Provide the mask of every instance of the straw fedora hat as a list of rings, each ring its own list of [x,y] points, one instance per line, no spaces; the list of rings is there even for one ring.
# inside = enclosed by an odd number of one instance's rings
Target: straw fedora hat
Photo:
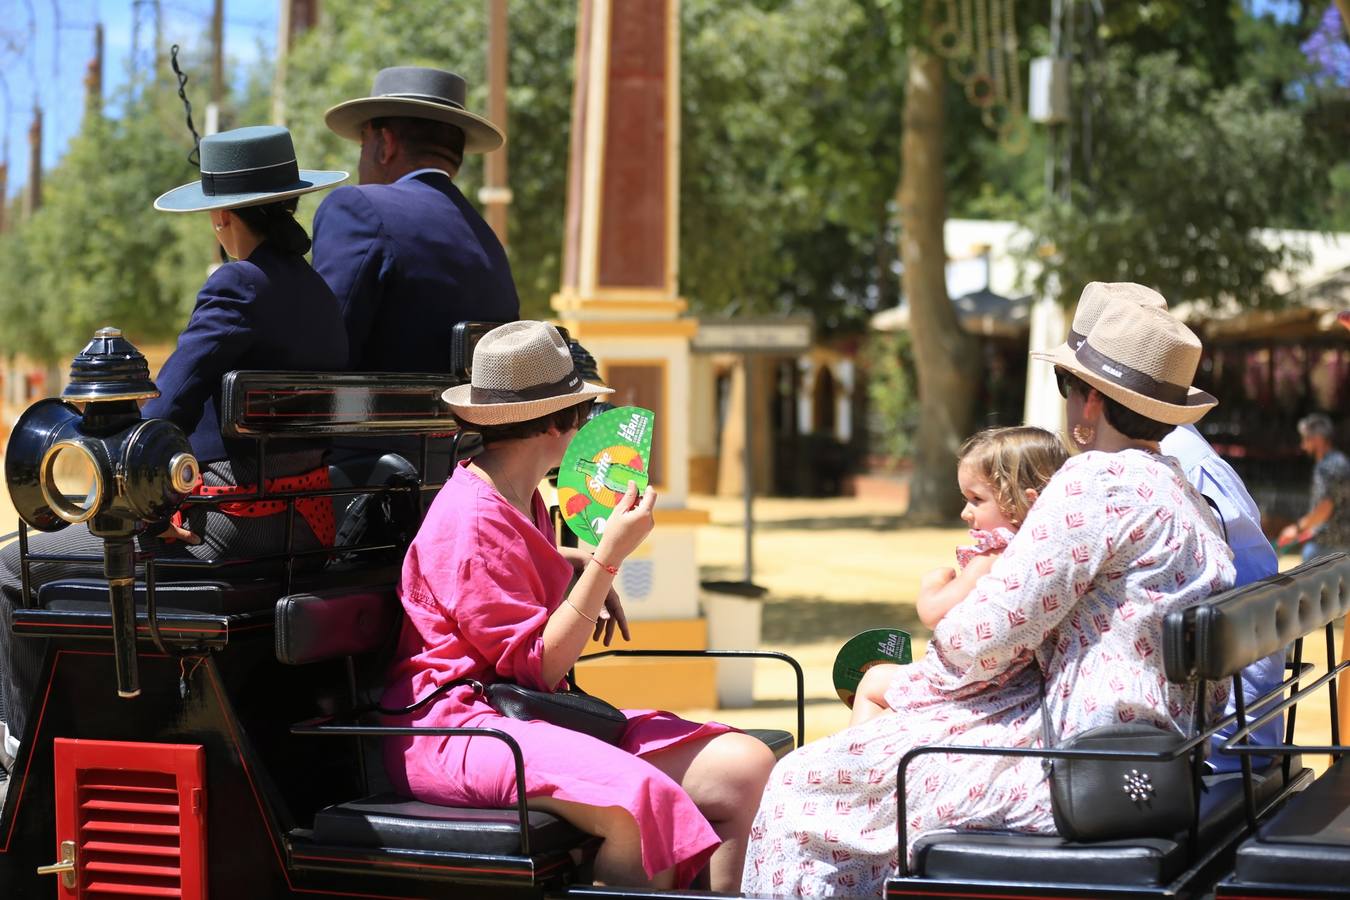
[[[1107,307],[1114,301],[1127,301],[1139,306],[1167,310],[1168,304],[1165,298],[1155,290],[1136,283],[1126,282],[1091,282],[1084,287],[1080,296],[1066,342],[1071,350],[1076,350]]]
[[[381,69],[375,76],[370,96],[347,101],[330,108],[325,114],[325,123],[333,132],[346,139],[360,142],[362,124],[375,118],[400,117],[428,119],[456,126],[465,132],[465,153],[485,153],[498,149],[506,141],[502,131],[487,119],[467,111],[465,104],[467,89],[465,79],[454,73],[433,68],[404,66]]]
[[[171,212],[193,212],[261,205],[332,187],[347,179],[349,173],[342,171],[305,170],[299,169],[289,130],[279,126],[248,126],[204,137],[199,144],[201,179],[166,192],[155,200],[154,209]]]
[[[1217,398],[1191,385],[1203,350],[1197,335],[1163,309],[1143,306],[1118,298],[1108,304],[1077,349],[1072,351],[1067,343],[1048,352],[1033,352],[1031,356],[1069,371],[1110,398],[1153,421],[1174,425],[1192,424],[1217,404]]]
[[[613,392],[612,388],[584,381],[577,371],[567,346],[554,326],[538,321],[519,321],[499,326],[486,334],[478,341],[473,353],[470,384],[454,386],[441,394],[456,415],[467,422],[478,425],[503,425],[534,419]]]

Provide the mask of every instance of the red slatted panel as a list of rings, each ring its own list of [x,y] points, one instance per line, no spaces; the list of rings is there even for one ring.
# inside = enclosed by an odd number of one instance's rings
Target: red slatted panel
[[[204,900],[206,894],[204,758],[201,746],[57,739],[55,749],[57,785],[57,841],[77,841],[77,889],[60,888],[60,898],[154,897]]]

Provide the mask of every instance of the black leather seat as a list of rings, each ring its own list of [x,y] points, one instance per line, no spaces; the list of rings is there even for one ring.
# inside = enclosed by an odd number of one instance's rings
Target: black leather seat
[[[1231,887],[1247,885],[1320,886],[1333,890],[1350,892],[1350,758],[1342,757],[1306,790],[1292,797],[1276,815],[1259,827],[1257,835],[1247,839],[1238,850]]]
[[[1172,839],[1156,838],[1077,843],[1055,836],[1009,833],[933,833],[914,841],[915,875],[933,880],[1051,883],[1153,887],[1168,884],[1185,870],[1188,862],[1185,834]],[[1210,845],[1224,833],[1241,826],[1243,818],[1241,778],[1239,772],[1206,777],[1201,804],[1200,845]],[[1271,801],[1283,787],[1282,769],[1277,763],[1254,778],[1257,806]],[[1296,778],[1300,777],[1297,765],[1292,768]]]
[[[514,809],[451,808],[424,803],[392,793],[383,793],[333,805],[316,812],[312,831],[314,844],[376,848],[385,850],[514,855],[520,851],[518,815]],[[576,847],[588,839],[586,835],[548,813],[529,811],[529,839],[532,856]],[[790,732],[767,729],[753,729],[746,732],[765,743],[779,758],[793,749],[794,740]]]
[[[507,856],[520,853],[520,823],[515,809],[492,810],[442,807],[386,793],[330,806],[316,813],[313,826],[314,840],[317,844],[435,852],[468,853]],[[533,855],[569,850],[588,840],[587,836],[556,816],[532,809],[528,814],[530,850]]]
[[[787,731],[772,729],[744,729],[745,733],[761,741],[773,752],[776,759],[780,759],[795,748],[794,735]]]

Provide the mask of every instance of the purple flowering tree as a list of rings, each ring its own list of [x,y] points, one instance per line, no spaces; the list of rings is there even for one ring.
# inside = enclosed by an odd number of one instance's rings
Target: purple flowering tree
[[[1313,66],[1315,80],[1321,87],[1350,87],[1350,45],[1347,41],[1347,27],[1336,4],[1332,2],[1327,8],[1317,28],[1301,46],[1302,51]]]

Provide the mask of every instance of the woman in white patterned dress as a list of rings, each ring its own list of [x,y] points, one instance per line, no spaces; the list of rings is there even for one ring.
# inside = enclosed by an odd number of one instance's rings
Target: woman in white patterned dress
[[[745,893],[775,896],[878,896],[898,864],[896,774],[900,756],[913,747],[937,744],[1028,747],[1041,745],[1041,681],[1053,732],[1066,736],[1101,725],[1141,720],[1184,733],[1193,727],[1194,691],[1166,681],[1161,662],[1162,623],[1166,616],[1233,585],[1234,571],[1229,552],[1207,507],[1171,459],[1158,454],[1158,440],[1176,425],[1196,421],[1218,401],[1190,386],[1202,348],[1196,336],[1166,313],[1123,299],[1108,308],[1076,353],[1065,346],[1037,357],[1054,363],[1066,400],[1071,436],[1082,452],[1054,476],[989,574],[938,623],[924,659],[901,670],[885,694],[890,711],[790,754],[775,767],[751,831],[742,888]],[[906,773],[909,840],[934,831],[987,829],[1054,832],[1048,789],[1039,759],[933,754],[916,758]],[[1216,684],[1207,709],[1221,710],[1226,688]]]

